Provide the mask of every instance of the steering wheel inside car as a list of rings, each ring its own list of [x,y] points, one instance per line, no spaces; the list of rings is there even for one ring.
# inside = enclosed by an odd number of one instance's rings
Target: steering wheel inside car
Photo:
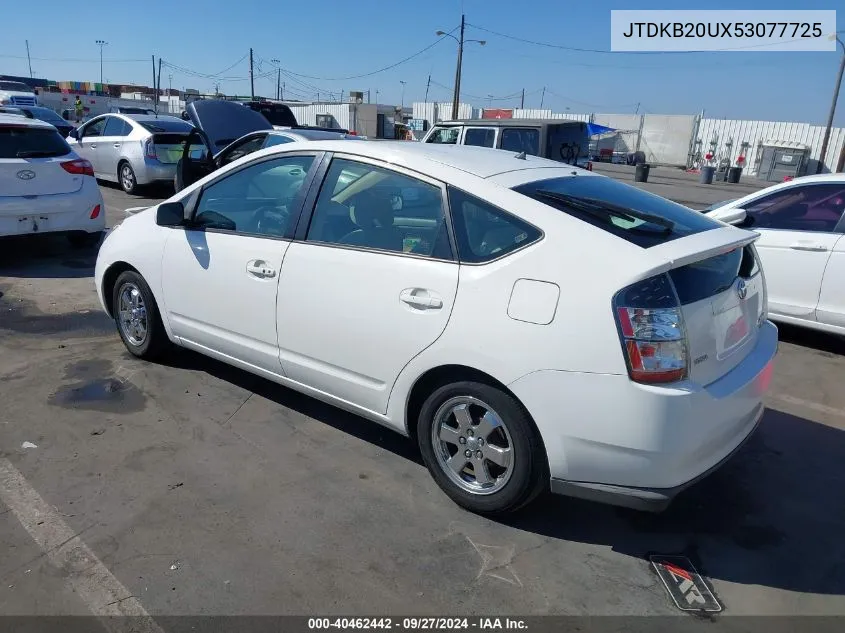
[[[255,232],[263,235],[284,236],[287,226],[289,218],[289,214],[285,206],[268,206],[259,207],[252,216],[252,226],[255,227]]]

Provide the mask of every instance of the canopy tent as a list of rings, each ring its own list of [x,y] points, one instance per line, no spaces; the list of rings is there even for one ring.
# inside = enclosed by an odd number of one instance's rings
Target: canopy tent
[[[616,129],[594,123],[587,123],[587,130],[589,136],[595,136],[608,133],[617,131]]]

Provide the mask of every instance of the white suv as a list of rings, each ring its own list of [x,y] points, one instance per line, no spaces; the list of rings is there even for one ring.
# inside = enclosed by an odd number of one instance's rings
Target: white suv
[[[20,235],[51,232],[66,233],[72,244],[83,246],[98,243],[105,228],[105,210],[102,195],[94,177],[91,163],[74,153],[55,127],[42,121],[9,114],[0,114],[0,236]]]

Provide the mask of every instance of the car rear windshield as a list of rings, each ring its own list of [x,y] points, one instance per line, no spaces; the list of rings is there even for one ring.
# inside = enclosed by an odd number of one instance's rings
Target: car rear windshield
[[[719,227],[719,223],[698,212],[666,199],[609,178],[600,176],[573,176],[534,181],[515,187],[514,190],[644,248]]]
[[[55,129],[18,126],[0,126],[0,159],[19,158],[35,158],[64,156],[71,152],[70,147]]]
[[[154,121],[137,121],[140,125],[150,132],[155,133],[182,133],[187,134],[193,129],[190,123],[179,120],[165,120],[159,119]]]
[[[32,107],[28,109],[32,114],[35,117],[48,122],[57,122],[64,123],[64,120],[55,112],[48,108]]]

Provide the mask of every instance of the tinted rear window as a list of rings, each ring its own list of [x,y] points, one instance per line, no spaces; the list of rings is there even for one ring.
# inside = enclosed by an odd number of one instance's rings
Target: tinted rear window
[[[163,133],[167,132],[176,133],[189,133],[192,129],[192,125],[183,121],[177,120],[165,120],[160,119],[153,121],[138,121],[137,123],[150,132],[155,133]]]
[[[31,107],[26,109],[35,117],[41,120],[52,123],[55,122],[64,123],[63,119],[55,112],[47,108],[37,107]]]
[[[727,253],[688,265],[673,269],[669,273],[681,304],[686,305],[714,296],[730,288],[738,277],[750,278],[759,273],[760,269],[753,249],[748,246],[741,249],[736,249]]]
[[[658,196],[606,177],[596,176],[575,176],[535,181],[518,186],[514,190],[644,248],[719,227],[722,225],[698,212]]]
[[[71,152],[70,147],[55,129],[0,126],[0,159],[17,158],[34,158],[64,156]]]

